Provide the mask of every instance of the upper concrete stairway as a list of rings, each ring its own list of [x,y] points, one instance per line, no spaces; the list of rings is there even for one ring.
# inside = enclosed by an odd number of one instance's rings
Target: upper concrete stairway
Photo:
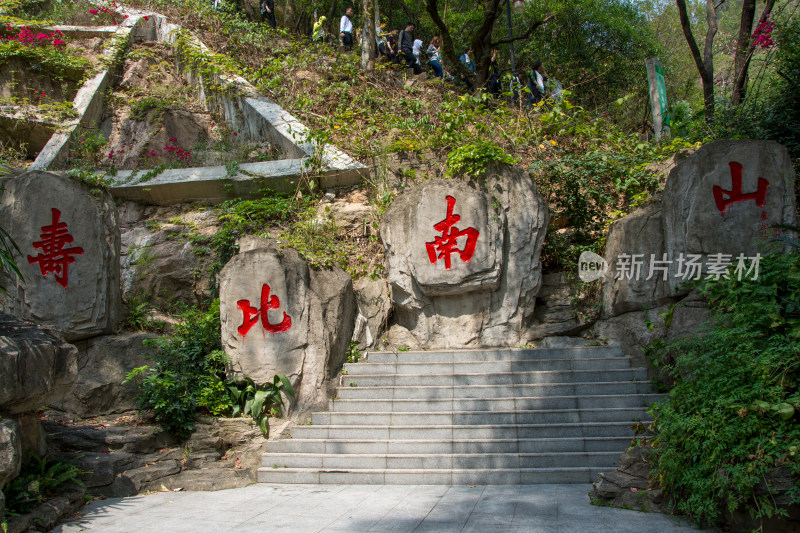
[[[652,393],[644,369],[633,369],[618,349],[605,346],[559,349],[496,349],[417,352],[372,352],[362,362],[345,365],[336,397],[329,402],[329,411],[313,414],[310,426],[294,426],[291,439],[268,442],[258,481],[285,483],[445,484],[588,483],[600,472],[615,468],[619,454],[631,444],[633,422],[647,419],[646,406],[660,397]]]

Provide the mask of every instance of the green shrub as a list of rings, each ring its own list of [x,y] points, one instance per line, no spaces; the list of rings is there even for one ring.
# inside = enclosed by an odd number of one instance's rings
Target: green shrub
[[[666,399],[650,408],[655,420],[653,475],[665,492],[676,501],[677,509],[700,521],[716,522],[722,509],[746,509],[756,518],[787,514],[785,509],[777,508],[771,495],[754,497],[754,487],[767,479],[770,472],[782,466],[795,476],[800,476],[800,429],[798,413],[800,400],[800,252],[771,254],[761,260],[759,278],[739,281],[734,277],[706,283],[702,288],[714,313],[713,320],[700,334],[650,348],[678,380]],[[800,486],[796,485],[790,495],[795,503],[800,502]]]
[[[508,154],[499,147],[491,142],[480,141],[463,145],[456,148],[448,154],[447,161],[448,168],[447,173],[448,176],[467,174],[476,177],[482,177],[486,171],[490,164],[497,162],[512,165],[515,163],[514,158]]]
[[[163,332],[165,325],[163,321],[152,318],[153,309],[152,304],[143,297],[139,296],[135,296],[130,298],[127,304],[128,313],[122,320],[120,324],[122,328],[138,331],[146,331]]]
[[[133,120],[146,120],[148,117],[153,121],[158,120],[169,107],[171,103],[161,98],[153,96],[146,96],[136,100],[131,104],[130,111],[130,118]],[[151,111],[155,113],[151,116],[149,116]]]
[[[190,309],[180,315],[180,321],[172,335],[146,341],[146,345],[154,349],[150,355],[154,365],[136,368],[126,376],[126,382],[142,376],[138,400],[141,409],[152,411],[156,421],[165,429],[179,436],[187,437],[194,428],[196,415],[200,407],[213,414],[219,414],[231,408],[223,384],[227,355],[221,350],[219,304],[218,299],[213,302],[208,310]]]
[[[218,272],[237,251],[236,240],[245,235],[255,234],[260,236],[272,223],[287,221],[297,216],[300,211],[308,208],[311,204],[311,198],[305,197],[298,199],[266,189],[260,192],[264,197],[251,200],[233,199],[222,203],[215,209],[221,223],[221,228],[211,237],[193,235],[190,239],[192,243],[201,247],[206,246],[213,250],[215,258],[210,268],[212,276]]]

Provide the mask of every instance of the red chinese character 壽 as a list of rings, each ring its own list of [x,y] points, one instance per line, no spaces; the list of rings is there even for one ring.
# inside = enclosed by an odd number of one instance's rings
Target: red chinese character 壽
[[[33,248],[41,249],[43,253],[34,257],[29,255],[27,259],[30,264],[38,263],[42,274],[45,278],[49,272],[53,272],[57,283],[66,288],[68,284],[68,265],[75,262],[73,255],[82,255],[85,251],[80,247],[64,248],[65,245],[73,243],[74,238],[67,232],[67,224],[60,221],[61,211],[52,207],[52,224],[41,228],[42,232],[40,236],[42,240],[32,243]]]
[[[270,324],[267,312],[271,309],[278,309],[280,306],[279,298],[275,295],[270,296],[271,289],[269,285],[263,284],[261,292],[260,308],[251,306],[249,300],[239,300],[237,304],[239,308],[243,313],[243,322],[238,328],[238,332],[244,337],[252,327],[259,319],[259,314],[264,329],[268,332],[275,333],[288,331],[292,323],[291,317],[285,312],[283,314],[283,320],[277,324]]]
[[[760,177],[758,179],[758,187],[756,192],[744,194],[742,192],[742,176],[743,166],[739,163],[734,161],[729,163],[732,181],[732,188],[730,191],[722,189],[719,185],[713,185],[713,194],[717,208],[723,215],[728,205],[738,202],[750,200],[755,200],[757,206],[762,207],[765,205],[767,192],[769,185],[768,181]],[[729,197],[726,200],[725,196]]]
[[[431,263],[436,263],[439,259],[444,258],[445,269],[451,269],[451,254],[458,253],[464,263],[470,261],[474,253],[479,233],[477,229],[469,227],[461,231],[454,225],[462,219],[458,214],[453,214],[456,199],[451,196],[446,196],[447,208],[446,218],[433,226],[442,235],[435,237],[434,242],[426,242],[427,251]],[[466,235],[466,241],[463,251],[457,247],[457,239]]]

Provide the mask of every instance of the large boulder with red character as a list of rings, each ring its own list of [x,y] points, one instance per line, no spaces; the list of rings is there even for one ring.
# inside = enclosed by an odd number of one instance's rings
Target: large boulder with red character
[[[740,279],[757,276],[759,259],[767,250],[767,241],[781,234],[780,226],[796,224],[796,211],[794,187],[795,175],[787,148],[773,141],[725,140],[704,146],[678,163],[670,172],[662,196],[611,225],[607,240],[605,257],[608,267],[603,283],[603,305],[606,316],[655,307],[686,294],[688,282],[732,274]]]
[[[356,303],[351,277],[338,266],[315,270],[293,249],[279,247],[275,242],[250,236],[240,240],[240,252],[230,260],[220,273],[220,308],[223,348],[230,358],[231,371],[236,375],[249,377],[259,384],[272,382],[276,374],[285,374],[293,384],[296,394],[288,413],[295,419],[327,405],[333,380],[342,368],[353,332],[356,313]]]
[[[1,281],[9,294],[0,296],[3,310],[24,319],[50,326],[63,333],[66,340],[71,341],[113,332],[121,314],[120,281],[120,241],[116,207],[110,194],[106,191],[91,188],[88,184],[57,173],[33,171],[0,180],[2,203],[0,207],[0,225],[15,241],[21,253],[15,257],[23,278],[6,274]]]
[[[516,346],[525,341],[527,326],[531,321],[541,280],[541,264],[539,256],[549,219],[548,209],[530,174],[514,167],[497,165],[489,168],[483,177],[425,181],[408,189],[392,203],[383,216],[381,236],[385,245],[396,325],[390,332],[390,339],[424,348],[498,346]]]

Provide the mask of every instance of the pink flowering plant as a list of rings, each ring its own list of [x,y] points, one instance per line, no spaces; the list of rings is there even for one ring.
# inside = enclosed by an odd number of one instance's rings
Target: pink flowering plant
[[[183,168],[191,166],[192,162],[192,153],[186,148],[181,146],[176,137],[171,137],[160,150],[151,148],[143,151],[142,156],[143,166],[147,168]]]
[[[118,5],[113,1],[105,5],[99,5],[91,4],[93,7],[88,8],[88,12],[92,17],[93,22],[100,24],[110,24],[117,25],[128,16],[124,16],[117,12]]]
[[[64,34],[59,30],[47,32],[43,31],[33,31],[29,26],[15,26],[10,23],[5,23],[0,29],[0,65],[16,59],[25,64],[37,64],[41,66],[41,70],[50,77],[58,80],[78,82],[82,80],[91,63],[86,58],[79,56],[67,49],[67,42]]]
[[[774,42],[772,38],[773,31],[776,27],[776,25],[773,21],[769,20],[769,13],[759,23],[759,24],[751,37],[753,40],[753,45],[757,48],[768,49],[774,46]]]

